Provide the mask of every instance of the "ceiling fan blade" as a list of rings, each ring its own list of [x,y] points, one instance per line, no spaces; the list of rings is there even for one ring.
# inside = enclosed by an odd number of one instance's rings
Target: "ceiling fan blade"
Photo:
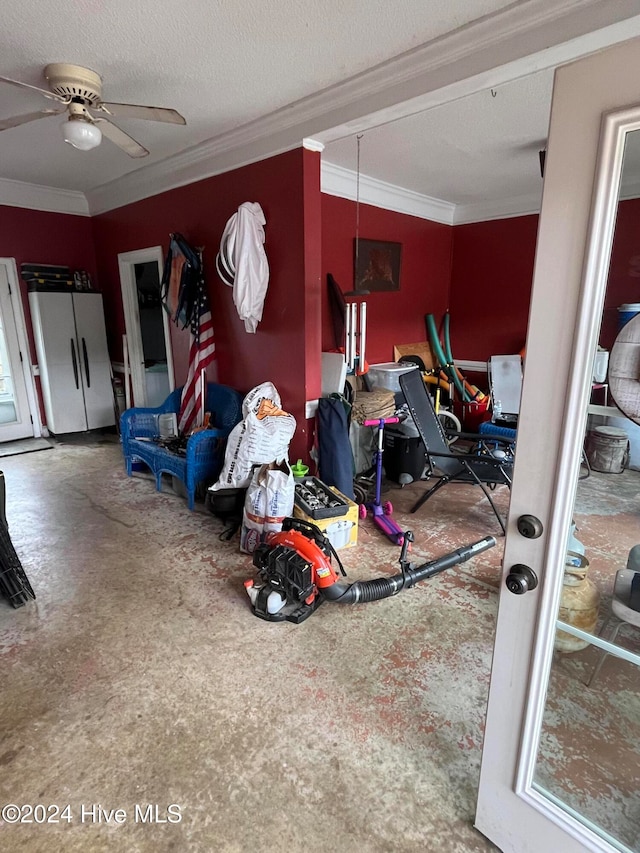
[[[49,116],[60,115],[64,115],[66,111],[60,111],[46,109],[13,117],[6,119],[0,119],[0,131],[16,127],[29,122]]]
[[[101,102],[97,108],[117,118],[130,118],[162,122],[185,125],[186,121],[183,116],[173,109],[129,104],[109,103]]]
[[[57,93],[29,84],[6,77],[0,75],[0,81],[22,88],[30,89],[38,92],[45,97],[54,100],[56,100],[62,103],[68,103],[70,99],[57,94]]]
[[[150,153],[133,138],[106,119],[95,119],[103,135],[120,148],[131,157],[136,158],[146,157]]]

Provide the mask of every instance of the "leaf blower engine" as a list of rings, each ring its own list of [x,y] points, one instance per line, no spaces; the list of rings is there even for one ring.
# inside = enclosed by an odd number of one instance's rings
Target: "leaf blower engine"
[[[269,621],[301,623],[312,614],[323,601],[351,604],[381,600],[394,595],[453,566],[466,561],[496,544],[495,538],[490,536],[416,567],[407,560],[408,549],[414,538],[411,531],[406,531],[399,560],[400,574],[352,583],[345,581],[346,573],[335,550],[328,539],[316,525],[296,518],[285,518],[281,532],[269,534],[266,542],[254,550],[253,563],[259,572],[260,582],[247,580],[245,584],[255,615]],[[332,565],[332,556],[339,567],[339,573]]]

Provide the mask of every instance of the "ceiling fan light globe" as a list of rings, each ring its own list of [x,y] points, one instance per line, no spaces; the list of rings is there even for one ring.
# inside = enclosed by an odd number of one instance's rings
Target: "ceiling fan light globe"
[[[99,146],[102,140],[102,134],[99,128],[94,124],[86,120],[70,117],[62,126],[64,140],[75,148],[79,150],[87,151]]]

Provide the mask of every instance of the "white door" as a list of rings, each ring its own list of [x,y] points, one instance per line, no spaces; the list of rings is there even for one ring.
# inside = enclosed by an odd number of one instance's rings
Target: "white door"
[[[601,622],[609,614],[616,569],[624,569],[629,546],[640,542],[639,491],[633,472],[598,474],[578,482],[590,391],[594,353],[598,339],[625,152],[625,172],[638,197],[640,118],[640,41],[634,40],[561,68],[556,74],[529,327],[517,452],[507,534],[476,820],[476,827],[506,853],[574,853],[585,850],[640,850],[640,653],[636,631],[625,626],[611,646],[597,636]],[[577,611],[559,611],[568,589],[563,585],[572,517],[581,511],[599,516],[599,541],[585,550],[602,599],[582,602],[583,631],[578,626]],[[519,534],[517,520],[527,513],[540,519],[544,532],[536,539]],[[521,590],[528,585],[525,571],[517,566],[529,567],[537,575],[538,587],[514,595],[505,584]],[[587,686],[604,648],[612,652],[595,682]],[[595,506],[581,506],[587,488]],[[573,644],[573,651],[562,650],[561,639]],[[617,511],[600,504],[616,500]],[[563,634],[557,634],[561,614]]]
[[[29,295],[41,380],[41,385],[45,407],[47,427],[54,435],[87,430],[81,368],[81,354],[78,348],[71,293],[47,292],[33,292]]]
[[[33,436],[34,430],[31,418],[26,384],[23,371],[23,357],[19,347],[16,324],[12,307],[6,267],[0,263],[0,442],[10,441]]]
[[[79,356],[87,424],[88,430],[114,425],[114,412],[110,362],[107,343],[102,295],[98,294],[82,293],[73,293],[73,300],[77,345]]]
[[[163,402],[175,386],[172,349],[168,314],[161,305],[158,296],[158,289],[162,278],[164,261],[161,246],[119,254],[118,258],[126,333],[133,402],[135,406],[156,406]]]

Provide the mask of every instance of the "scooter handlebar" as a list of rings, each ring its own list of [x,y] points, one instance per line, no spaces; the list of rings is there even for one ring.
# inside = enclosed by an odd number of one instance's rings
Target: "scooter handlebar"
[[[362,426],[379,426],[381,423],[384,424],[398,423],[400,419],[397,417],[390,418],[369,419],[362,422]]]

